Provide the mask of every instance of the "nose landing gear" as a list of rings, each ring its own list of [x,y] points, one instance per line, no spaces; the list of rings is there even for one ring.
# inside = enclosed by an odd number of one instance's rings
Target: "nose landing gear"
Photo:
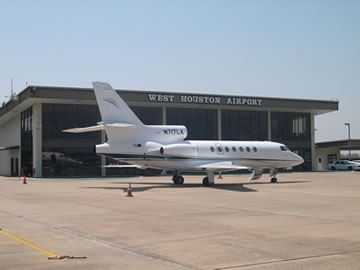
[[[277,177],[276,179],[277,170],[275,169],[271,169],[270,171],[271,183],[277,183]]]

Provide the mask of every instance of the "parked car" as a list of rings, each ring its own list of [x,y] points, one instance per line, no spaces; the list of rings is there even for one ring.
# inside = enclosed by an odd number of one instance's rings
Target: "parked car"
[[[333,163],[328,164],[328,169],[333,171],[340,170],[360,170],[360,164],[356,162],[354,162],[347,160],[338,160]]]
[[[356,167],[353,169],[356,171],[360,171],[360,166]],[[353,160],[352,162],[358,163],[359,166],[360,164],[360,160]]]

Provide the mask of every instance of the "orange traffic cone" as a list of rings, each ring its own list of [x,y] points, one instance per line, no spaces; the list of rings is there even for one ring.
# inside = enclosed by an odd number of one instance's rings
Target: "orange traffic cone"
[[[23,182],[23,184],[27,184],[26,179],[26,175],[24,175]]]
[[[128,188],[126,197],[133,197],[132,193],[131,184],[132,183],[129,183],[129,187]]]
[[[218,179],[223,179],[221,173],[221,171],[219,171]]]

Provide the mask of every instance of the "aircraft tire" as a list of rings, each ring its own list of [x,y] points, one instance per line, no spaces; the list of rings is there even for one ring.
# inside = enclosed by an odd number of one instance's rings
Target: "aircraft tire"
[[[271,183],[277,183],[277,178],[276,177],[272,177],[271,179]]]
[[[184,182],[184,178],[182,176],[178,176],[174,178],[173,179],[174,184],[178,185],[182,185]]]
[[[204,177],[203,180],[203,185],[207,187],[210,187],[214,185],[214,183],[209,182],[209,181],[208,177]]]

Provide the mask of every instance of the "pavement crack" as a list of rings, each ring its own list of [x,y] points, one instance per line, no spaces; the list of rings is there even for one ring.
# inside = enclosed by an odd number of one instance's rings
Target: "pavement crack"
[[[248,264],[239,265],[216,268],[213,270],[224,270],[229,269],[240,268],[258,266],[262,266],[271,264],[282,263],[293,261],[297,261],[309,259],[314,259],[318,258],[335,256],[342,255],[357,253],[360,253],[360,250],[356,250],[354,251],[350,251],[335,253],[324,254],[309,256],[298,257],[285,259],[280,260],[276,260],[263,262]]]

